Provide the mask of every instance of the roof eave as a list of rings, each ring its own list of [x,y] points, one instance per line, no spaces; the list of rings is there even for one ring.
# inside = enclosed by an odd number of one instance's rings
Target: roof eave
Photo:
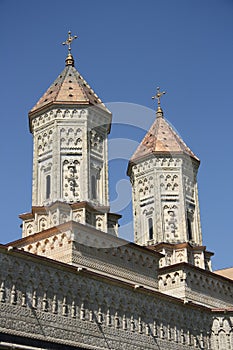
[[[161,152],[153,151],[151,153],[146,155],[135,157],[134,156],[129,160],[127,170],[127,175],[130,176],[131,172],[132,166],[137,164],[142,161],[144,161],[148,159],[152,156],[159,156],[163,157],[172,156],[177,156],[190,157],[195,163],[196,161],[198,168],[200,164],[200,160],[194,155],[187,154],[186,152],[177,152],[165,151]]]
[[[90,101],[52,101],[40,107],[30,110],[28,114],[29,120],[29,129],[32,134],[32,122],[33,118],[37,116],[37,115],[47,111],[51,109],[52,106],[56,106],[57,107],[61,106],[61,107],[65,105],[66,106],[76,106],[80,107],[82,106],[86,107],[89,106],[98,108],[99,111],[104,112],[109,115],[112,115],[112,113],[106,108],[104,104],[98,105],[99,104],[93,105],[95,104],[90,103]],[[110,131],[111,127],[109,124],[108,129],[108,134]]]

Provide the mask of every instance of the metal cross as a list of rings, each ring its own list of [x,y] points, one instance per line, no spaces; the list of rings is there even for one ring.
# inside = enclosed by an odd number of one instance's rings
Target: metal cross
[[[157,87],[157,91],[156,95],[151,98],[153,99],[157,99],[158,101],[158,107],[160,107],[160,100],[161,96],[165,94],[166,92],[167,91],[160,92],[160,87]]]
[[[77,37],[75,34],[72,38],[71,33],[71,31],[68,32],[68,37],[66,41],[61,44],[63,45],[67,45],[68,47],[69,54],[71,51],[71,45],[73,40],[77,38]]]

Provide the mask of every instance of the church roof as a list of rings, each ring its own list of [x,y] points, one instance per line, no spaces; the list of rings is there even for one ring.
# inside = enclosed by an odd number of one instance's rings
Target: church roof
[[[233,267],[229,267],[231,268],[227,268],[219,270],[214,271],[214,273],[218,274],[219,275],[230,279],[233,280]]]
[[[108,113],[110,113],[99,97],[96,94],[93,90],[76,69],[74,66],[74,62],[72,55],[68,56],[66,60],[66,66],[56,79],[31,110],[28,115],[34,114],[37,111],[47,107],[52,104],[85,105],[96,106],[100,107]]]
[[[155,154],[173,155],[174,154],[185,154],[189,156],[199,162],[199,160],[182,139],[163,116],[162,108],[156,112],[157,116],[154,122],[142,141],[131,158],[129,163],[134,163],[141,159],[146,158],[150,155]]]

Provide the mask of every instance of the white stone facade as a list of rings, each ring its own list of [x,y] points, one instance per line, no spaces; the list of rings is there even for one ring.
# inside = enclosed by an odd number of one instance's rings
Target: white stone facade
[[[34,144],[33,151],[33,171],[32,194],[32,212],[20,216],[23,220],[23,237],[71,220],[93,226],[103,231],[118,235],[118,215],[110,214],[109,209],[108,178],[108,147],[107,138],[111,122],[111,114],[97,107],[90,107],[76,106],[68,108],[50,108],[45,112],[34,113],[30,118],[31,131],[33,135]],[[75,203],[84,203],[76,208]]]
[[[189,264],[186,263],[176,264],[176,265],[159,269],[159,278],[158,276],[159,290],[163,293],[180,298],[186,303],[191,302],[213,308],[231,308],[233,304],[233,285],[232,281],[224,279],[217,275],[199,268],[194,268]]]
[[[35,114],[31,117],[31,131],[33,135],[34,144],[33,159],[33,179],[32,206],[41,206],[50,204],[56,201],[61,201],[69,203],[73,203],[81,201],[86,201],[96,205],[105,206],[109,206],[108,189],[107,143],[108,128],[111,122],[111,115],[103,111],[99,111],[97,107],[81,107],[76,106],[71,108],[50,108],[47,112]],[[91,177],[95,175],[96,185],[96,195],[94,198],[91,189]],[[50,184],[47,178],[50,177]]]
[[[183,303],[178,299],[163,295],[148,288],[135,288],[135,284],[122,282],[113,276],[111,279],[64,264],[58,264],[54,260],[39,258],[30,254],[0,247],[0,260],[1,264],[0,279],[0,334],[10,335],[13,340],[17,337],[25,338],[29,342],[36,339],[38,343],[45,341],[64,346],[72,346],[76,349],[102,349],[123,350],[128,349],[137,350],[154,349],[167,350],[204,349],[223,350],[232,349],[233,343],[233,312],[226,315],[219,310],[214,311],[204,307]]]
[[[150,158],[141,161],[133,165],[130,175],[132,185],[135,240],[136,244],[147,245],[163,242],[176,243],[185,242],[189,242],[196,245],[202,245],[202,238],[200,221],[198,195],[196,178],[197,172],[197,167],[191,159],[186,156],[174,157],[176,156],[156,155],[152,154]],[[189,225],[189,230],[186,226]]]

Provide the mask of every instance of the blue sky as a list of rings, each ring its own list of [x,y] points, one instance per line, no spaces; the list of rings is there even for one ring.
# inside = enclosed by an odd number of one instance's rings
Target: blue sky
[[[0,0],[0,38],[1,46],[0,65],[1,105],[0,156],[1,230],[0,239],[2,243],[17,239],[21,236],[19,214],[31,210],[31,185],[32,139],[28,127],[27,113],[63,69],[67,50],[60,44],[66,39],[68,30],[79,37],[73,46],[76,67],[104,102],[121,102],[140,105],[150,109],[154,109],[154,103],[151,98],[159,84],[167,92],[162,101],[165,116],[176,128],[185,141],[201,160],[199,175],[199,193],[204,243],[210,251],[214,251],[213,265],[214,269],[232,266],[233,229],[231,224],[233,189],[233,139],[232,135],[233,85],[233,0],[155,0],[135,1],[131,0],[105,1],[86,1],[72,0],[68,2],[51,0],[30,1],[26,0]],[[145,130],[114,125],[111,138],[122,137],[140,141]],[[127,161],[123,160],[111,167],[111,199],[116,197],[114,180],[125,179]],[[129,221],[130,205],[122,212]],[[149,112],[152,121],[154,117]]]

